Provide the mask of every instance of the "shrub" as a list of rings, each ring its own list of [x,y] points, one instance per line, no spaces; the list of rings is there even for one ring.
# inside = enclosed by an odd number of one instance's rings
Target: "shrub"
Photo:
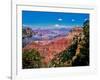
[[[25,50],[22,54],[22,59],[23,69],[28,68],[40,68],[41,66],[41,57],[39,52],[33,49],[31,50]]]

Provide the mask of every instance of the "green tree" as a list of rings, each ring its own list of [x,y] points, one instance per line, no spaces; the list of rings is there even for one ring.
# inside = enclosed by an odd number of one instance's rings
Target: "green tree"
[[[22,63],[23,69],[30,68],[40,68],[41,66],[41,61],[42,57],[41,57],[39,52],[33,49],[31,50],[25,50],[22,54]]]

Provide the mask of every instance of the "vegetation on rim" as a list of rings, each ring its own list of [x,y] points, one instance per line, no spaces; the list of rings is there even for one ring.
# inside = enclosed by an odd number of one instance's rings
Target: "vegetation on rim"
[[[39,53],[39,52],[33,49],[34,50],[27,50],[22,53],[22,57],[23,69],[28,68],[41,68],[42,62],[41,63],[42,58]]]

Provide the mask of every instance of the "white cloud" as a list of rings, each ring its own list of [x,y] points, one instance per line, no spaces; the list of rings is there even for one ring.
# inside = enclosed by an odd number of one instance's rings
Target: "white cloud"
[[[58,29],[61,28],[70,28],[74,26],[69,26],[56,24],[54,25],[56,29],[57,27]]]
[[[72,19],[72,22],[76,21],[74,20],[76,19]]]
[[[59,17],[58,21],[62,21],[64,19],[60,18]]]
[[[85,18],[84,21],[88,20],[89,19]]]
[[[59,24],[55,24],[55,27],[59,27],[60,25]]]

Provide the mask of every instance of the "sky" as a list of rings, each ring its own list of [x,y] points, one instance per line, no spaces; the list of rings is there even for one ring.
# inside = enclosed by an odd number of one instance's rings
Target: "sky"
[[[76,27],[74,26],[82,27],[83,23],[87,20],[89,20],[89,14],[83,13],[71,13],[57,12],[46,12],[32,11],[22,11],[22,23],[23,27],[27,27],[25,26],[29,27],[34,28],[60,28],[65,27],[63,28],[68,27]]]

